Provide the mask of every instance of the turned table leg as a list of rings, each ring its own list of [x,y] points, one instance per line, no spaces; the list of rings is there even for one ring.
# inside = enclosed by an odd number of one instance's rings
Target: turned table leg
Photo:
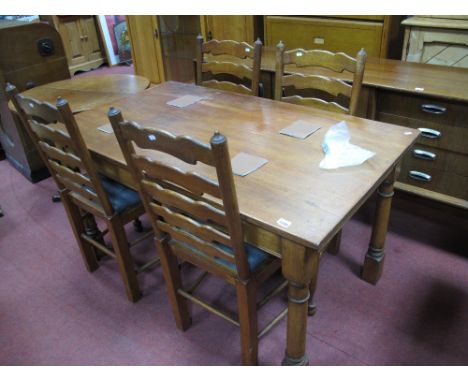
[[[384,245],[387,232],[390,214],[392,198],[394,194],[395,169],[382,183],[379,187],[377,193],[377,202],[374,221],[373,229],[368,251],[366,255],[362,271],[362,278],[369,283],[376,284],[380,278],[383,271],[384,259]]]
[[[294,243],[284,240],[282,246],[282,270],[284,277],[289,281],[288,291],[287,345],[282,365],[287,366],[297,366],[308,365],[309,361],[308,357],[305,353],[308,305],[310,295],[309,290],[309,285],[317,269],[319,253]]]

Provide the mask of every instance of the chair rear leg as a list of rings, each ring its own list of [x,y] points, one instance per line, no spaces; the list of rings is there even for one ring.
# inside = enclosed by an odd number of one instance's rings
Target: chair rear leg
[[[177,257],[173,255],[171,248],[167,243],[167,238],[159,239],[155,238],[156,247],[161,260],[161,264],[170,302],[177,327],[184,332],[191,324],[191,319],[186,298],[180,295],[177,291],[183,287],[180,270]]]
[[[257,313],[256,290],[256,284],[253,282],[248,282],[245,284],[238,280],[236,282],[237,302],[239,317],[241,342],[242,360],[242,365],[258,365],[258,358]]]
[[[61,199],[66,212],[74,234],[76,240],[79,246],[82,257],[86,267],[89,272],[95,271],[99,266],[96,255],[95,248],[88,242],[81,237],[82,234],[85,234],[86,227],[83,221],[80,209],[73,203],[69,196],[67,192],[61,192]]]
[[[138,301],[141,297],[141,293],[138,282],[134,263],[130,253],[129,246],[125,230],[122,221],[118,215],[114,215],[113,217],[107,220],[107,223],[112,244],[118,264],[120,273],[124,283],[128,299],[132,302]]]

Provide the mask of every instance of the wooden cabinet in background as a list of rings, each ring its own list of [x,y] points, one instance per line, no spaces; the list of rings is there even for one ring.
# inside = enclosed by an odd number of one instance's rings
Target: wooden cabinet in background
[[[105,54],[103,50],[97,21],[95,16],[41,16],[41,19],[49,21],[58,31],[62,39],[66,54],[71,75],[78,71],[87,71],[98,67],[106,62]]]
[[[4,90],[6,82],[14,84],[21,92],[29,88],[53,82],[70,78],[68,67],[62,40],[56,29],[44,23],[32,23],[6,28],[0,28],[0,51],[9,53],[0,55],[0,140],[9,162],[25,176],[33,182],[38,181],[49,175],[42,160],[33,143],[16,114],[10,112]]]
[[[240,15],[218,16],[208,15],[206,16],[202,16],[202,29],[204,29],[203,34],[206,39],[228,40],[243,41],[247,42],[251,44],[259,37],[263,42],[263,16]]]
[[[405,33],[402,60],[407,61],[449,66],[468,68],[468,16],[463,16],[417,16],[408,18],[401,23],[405,28]]]
[[[205,40],[214,39],[222,40],[227,39],[252,43],[258,36],[263,40],[263,16],[249,16],[245,15],[227,16],[201,16],[187,15],[139,16],[127,16],[128,30],[132,47],[132,56],[135,68],[135,73],[146,77],[154,84],[167,80],[173,80],[185,82],[194,82],[194,70],[193,63],[196,53],[196,36],[201,32]]]
[[[157,84],[165,81],[160,40],[157,16],[148,15],[128,16],[127,18],[127,25],[130,41],[134,66],[135,74],[143,76],[149,79],[151,83]]]
[[[369,57],[394,58],[399,58],[402,34],[400,32],[400,16],[315,16],[307,17],[285,16],[265,16],[265,44],[269,46],[275,46],[280,40],[284,42],[287,49],[303,48],[308,49],[320,49],[346,53],[354,57],[361,48],[365,49]]]

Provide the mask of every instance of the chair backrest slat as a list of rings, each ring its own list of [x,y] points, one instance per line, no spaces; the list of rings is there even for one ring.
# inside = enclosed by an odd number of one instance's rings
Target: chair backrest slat
[[[282,97],[282,101],[310,107],[316,107],[320,109],[338,113],[343,114],[348,114],[349,109],[342,106],[335,102],[328,102],[324,100],[318,98],[308,97],[302,97],[298,95],[292,95],[294,96]]]
[[[229,55],[234,56],[241,59],[250,58],[254,59],[254,48],[249,44],[245,42],[239,42],[232,40],[224,40],[220,41],[215,39],[203,43],[202,48],[202,52],[213,55]]]
[[[218,184],[210,179],[199,175],[193,172],[185,172],[175,167],[163,164],[157,161],[141,156],[134,156],[134,162],[135,166],[138,171],[144,171],[149,178],[164,180],[180,185],[186,189],[190,189],[195,194],[200,195],[207,193],[220,199],[221,196]]]
[[[258,39],[253,46],[245,42],[239,42],[231,40],[222,40],[224,41],[212,40],[203,43],[203,38],[200,34],[197,38],[196,77],[196,85],[211,87],[218,89],[230,91],[257,96],[259,92],[262,42]],[[203,79],[204,73],[210,73],[212,77]],[[245,85],[243,86],[228,86],[225,82],[229,82],[233,85]],[[211,56],[207,61],[205,54]],[[245,83],[249,81],[250,89]],[[218,79],[216,76],[222,76]]]
[[[241,84],[235,84],[231,82],[227,81],[210,80],[208,81],[203,81],[202,84],[204,86],[210,87],[210,88],[222,90],[229,91],[242,94],[251,95],[251,89],[247,88],[245,85]]]
[[[213,165],[212,155],[209,146],[200,142],[196,142],[191,138],[187,136],[176,136],[163,130],[155,128],[142,128],[133,122],[126,122],[122,130],[122,134],[124,134],[126,139],[134,141],[140,148],[156,150],[161,151],[174,156],[190,164],[194,164],[199,161],[208,165]]]
[[[53,146],[51,146],[47,143],[43,141],[39,142],[40,146],[41,144],[42,149],[46,154],[49,158],[54,159],[62,164],[67,166],[71,168],[82,168],[83,164],[80,158],[72,153],[62,151]]]
[[[142,180],[141,185],[145,192],[161,203],[170,207],[186,211],[186,212],[192,216],[196,216],[198,220],[206,222],[211,221],[223,227],[227,227],[226,217],[225,212],[201,200],[195,200],[171,189],[166,189],[153,182]]]
[[[349,98],[351,97],[352,86],[340,80],[327,77],[323,76],[308,76],[301,74],[293,74],[289,75],[283,76],[283,86],[293,86],[297,89],[306,89],[311,88],[325,92],[336,97],[341,94]]]
[[[159,129],[142,128],[133,122],[124,121],[120,111],[110,108],[109,118],[123,153],[138,186],[143,203],[158,237],[162,238],[167,237],[169,245],[188,249],[184,252],[187,257],[198,256],[220,271],[232,273],[233,269],[220,262],[219,259],[234,265],[237,275],[243,279],[248,279],[249,273],[242,228],[226,139],[220,134],[215,134],[208,145],[186,136],[178,137]],[[150,149],[171,155],[194,166],[201,162],[215,168],[217,176],[217,181],[206,178],[191,171],[184,171],[157,159],[148,159],[135,149]],[[221,245],[229,247],[229,251],[225,250]]]
[[[29,120],[29,124],[32,130],[36,133],[39,138],[41,142],[48,142],[52,143],[57,149],[66,152],[72,151],[71,152],[75,151],[74,145],[68,134],[64,132],[33,120]]]
[[[16,101],[23,111],[28,115],[34,116],[36,119],[41,120],[45,123],[49,124],[50,123],[63,122],[62,116],[58,110],[51,104],[47,102],[42,102],[31,98],[20,96]]]
[[[178,228],[159,219],[156,224],[159,229],[169,234],[171,238],[176,240],[180,243],[178,244],[187,245],[193,249],[197,250],[205,256],[207,256],[214,260],[217,259],[222,259],[230,263],[235,263],[235,257],[229,253],[223,250],[204,240],[201,240],[196,236],[184,230]]]
[[[295,49],[284,52],[284,64],[294,64],[298,67],[304,67],[311,66],[327,68],[336,72],[340,72],[346,71],[354,73],[356,69],[356,59],[342,52],[333,53],[333,52],[322,50],[313,50]]]
[[[174,212],[167,207],[158,205],[154,203],[150,203],[151,207],[156,214],[164,219],[165,222],[169,224],[199,237],[203,237],[205,242],[211,242],[220,243],[229,246],[231,245],[230,241],[230,237],[221,231],[214,229],[212,225],[200,223],[184,214]],[[233,256],[231,256],[231,263],[233,259]]]
[[[9,98],[14,104],[20,119],[37,147],[40,154],[59,187],[68,189],[96,203],[100,209],[110,216],[115,212],[103,187],[93,161],[83,139],[69,105],[64,99],[58,98],[57,106],[26,97],[18,93],[17,89],[12,85],[8,84],[6,90]],[[61,130],[60,125],[64,125],[66,131]]]
[[[366,55],[365,51],[361,48],[355,59],[342,52],[334,53],[322,50],[311,50],[297,49],[285,51],[285,46],[281,41],[277,46],[276,58],[275,99],[287,102],[318,107],[327,110],[342,112],[356,116],[363,77]],[[321,75],[301,73],[294,73],[294,70],[312,66],[324,68],[339,73],[346,71],[353,73],[353,83],[350,85],[341,80]],[[303,91],[307,89],[314,92],[312,97],[295,94],[285,94],[285,88]],[[284,75],[285,65],[289,65],[287,70],[295,74]],[[323,91],[333,98],[321,99]],[[350,101],[342,103],[345,99]]]
[[[79,172],[73,170],[66,166],[61,165],[61,164],[52,158],[51,157],[48,161],[55,171],[62,177],[69,178],[69,180],[75,182],[79,186],[93,189],[93,185],[88,177],[84,175]]]
[[[79,194],[89,200],[93,201],[98,199],[98,196],[94,190],[87,188],[85,188],[79,185],[73,181],[67,176],[63,176],[57,172],[56,177],[59,181],[59,183],[64,185],[66,188]]]
[[[226,62],[210,61],[202,64],[203,72],[210,72],[213,74],[217,74],[228,73],[237,77],[241,79],[245,78],[251,80],[253,75],[253,70],[249,67],[243,64],[238,64],[231,62]],[[207,81],[203,81],[204,85]]]

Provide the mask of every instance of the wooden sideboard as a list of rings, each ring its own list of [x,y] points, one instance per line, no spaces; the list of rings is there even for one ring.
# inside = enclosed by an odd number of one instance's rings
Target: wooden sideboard
[[[0,29],[0,50],[9,54],[0,54],[0,140],[8,160],[23,174],[32,181],[37,181],[49,175],[29,135],[21,126],[19,119],[9,111],[5,93],[5,83],[9,82],[13,84],[21,91],[51,82],[70,78],[64,48],[60,37],[57,31],[49,25],[44,23],[32,23]]]
[[[402,16],[382,16],[378,15],[368,16],[310,16],[306,17],[288,16],[265,16],[264,20],[265,30],[265,45],[274,47],[281,39],[285,44],[287,49],[293,49],[297,48],[330,50],[336,52],[341,51],[353,56],[361,48],[365,49],[369,57],[399,58],[402,41],[402,35],[400,25]]]

